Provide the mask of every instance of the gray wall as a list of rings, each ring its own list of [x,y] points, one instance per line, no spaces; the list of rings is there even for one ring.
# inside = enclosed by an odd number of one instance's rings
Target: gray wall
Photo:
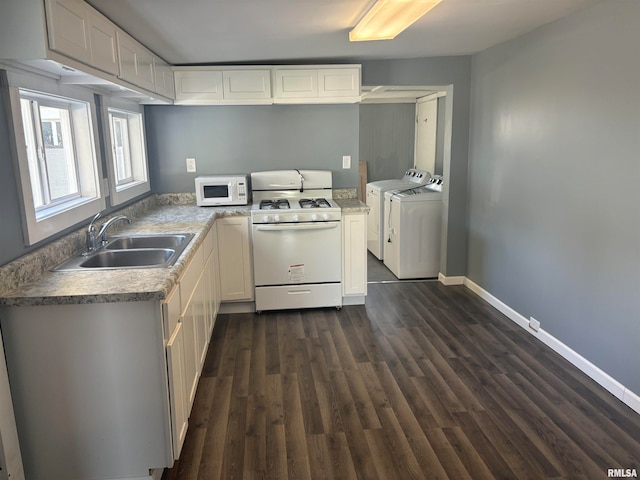
[[[0,95],[0,205],[3,205],[0,209],[0,265],[4,265],[22,254],[24,247],[23,235],[16,178],[11,153],[8,123],[8,117],[6,113],[6,107],[8,100],[6,90],[1,90]]]
[[[465,275],[467,264],[467,204],[470,96],[471,66],[471,57],[467,56],[420,58],[362,62],[362,83],[367,86],[384,85],[397,85],[401,86],[416,85],[430,86],[446,92],[443,168],[446,184],[444,192],[444,210],[441,272],[448,276]]]
[[[265,170],[299,168],[332,170],[334,187],[355,187],[358,183],[358,105],[271,105],[263,106],[145,106],[147,145],[153,191],[157,193],[180,192],[193,192],[195,176],[209,174],[248,173]],[[198,173],[187,173],[185,163],[186,157],[196,157]],[[352,155],[351,169],[342,169],[342,155]]]
[[[17,182],[12,155],[7,107],[8,101],[8,91],[4,90],[0,96],[0,205],[3,205],[0,209],[0,266],[5,264],[56,239],[68,234],[89,223],[89,219],[65,230],[41,242],[27,247],[24,242],[21,211],[19,206],[21,201],[17,188]],[[111,207],[109,198],[107,198],[107,207],[102,213],[107,214],[124,207],[146,196],[145,194],[117,207]],[[107,172],[104,160],[104,140],[99,132],[100,145],[98,146],[103,164],[103,172]],[[3,83],[5,78],[1,75]],[[100,118],[98,114],[98,121],[100,124]],[[101,99],[97,98],[97,104]],[[97,131],[101,131],[100,125]]]
[[[367,182],[397,178],[401,177],[407,169],[413,167],[414,157],[416,104],[388,104],[382,103],[380,104],[360,104],[359,144],[360,148],[360,160],[367,161]]]
[[[507,43],[473,57],[472,123],[470,153],[469,278],[526,317],[532,316],[541,322],[541,327],[635,392],[640,394],[640,357],[637,350],[640,337],[640,187],[640,62],[637,55],[640,42],[640,3],[634,0],[614,0],[601,3]]]

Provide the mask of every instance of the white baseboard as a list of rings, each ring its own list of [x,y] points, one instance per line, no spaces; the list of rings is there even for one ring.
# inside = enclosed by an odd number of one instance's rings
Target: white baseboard
[[[463,284],[530,334],[537,338],[563,357],[636,412],[640,414],[640,397],[592,363],[543,329],[536,331],[529,328],[529,321],[523,316],[468,278],[464,277]],[[449,284],[440,280],[445,285]]]
[[[465,281],[466,277],[462,276],[450,276],[448,277],[441,273],[438,274],[438,279],[442,284],[446,286],[457,285],[463,285]]]

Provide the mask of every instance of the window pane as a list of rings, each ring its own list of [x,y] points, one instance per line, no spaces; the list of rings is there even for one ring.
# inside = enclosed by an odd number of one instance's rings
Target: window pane
[[[71,132],[70,114],[68,109],[45,106],[40,106],[40,117],[45,160],[50,198],[52,202],[71,195],[77,195],[79,191],[78,177]]]
[[[39,161],[35,135],[34,130],[34,120],[32,112],[32,102],[26,99],[21,99],[21,108],[23,125],[28,163],[29,173],[33,195],[34,207],[37,209],[45,205],[43,195],[43,184],[40,172]]]
[[[129,120],[127,114],[119,112],[115,113],[111,112],[109,116],[111,125],[112,135],[112,142],[113,158],[116,176],[116,185],[121,185],[133,181],[131,152],[130,145],[130,138],[128,124]]]

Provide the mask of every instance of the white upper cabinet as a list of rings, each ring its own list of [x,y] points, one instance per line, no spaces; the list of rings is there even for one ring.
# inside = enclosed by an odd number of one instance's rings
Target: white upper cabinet
[[[225,100],[235,100],[239,101],[246,100],[266,100],[266,103],[271,103],[271,74],[270,70],[223,70],[223,96]]]
[[[154,60],[154,55],[129,35],[119,29],[117,32],[117,41],[119,58],[120,74],[120,78],[153,92],[155,88],[155,78],[153,66]]]
[[[275,69],[274,103],[355,103],[360,101],[361,67],[354,65],[342,66],[290,67]]]
[[[176,91],[176,104],[191,105],[197,105],[268,104],[272,103],[271,88],[271,70],[262,68],[248,68],[232,69],[197,67],[174,67]]]
[[[290,70],[278,69],[275,72],[275,97],[278,99],[305,99],[318,97],[318,74],[317,70],[303,69],[294,69]]]
[[[222,75],[222,71],[208,70],[190,70],[174,69],[176,99],[176,103],[193,105],[204,104],[211,104],[216,101],[223,100]]]
[[[175,98],[175,93],[174,76],[170,66],[158,57],[154,56],[153,61],[153,65],[155,77],[155,90],[156,92],[169,98]]]
[[[16,0],[8,1],[0,0],[0,58],[21,62],[61,77],[68,83],[92,85],[107,85],[111,83],[139,94],[142,102],[151,98],[161,102],[174,98],[173,73],[170,66],[118,27],[84,0]]]
[[[87,64],[91,64],[91,50],[89,26],[87,15],[87,6],[82,0],[49,0],[45,2],[48,24],[49,45],[51,49],[76,59]]]
[[[339,103],[355,103],[360,101],[361,65],[325,65],[323,66],[262,66],[184,67],[174,67],[176,90],[176,104],[191,105],[210,105],[269,104],[275,103],[288,104]]]
[[[118,75],[119,71],[116,34],[116,26],[101,14],[88,6],[87,13],[91,51],[91,65],[101,70],[114,75]]]
[[[118,67],[116,45],[116,27],[103,15],[81,0],[45,0],[47,18],[49,47],[53,50],[90,66],[113,75],[118,75]]]

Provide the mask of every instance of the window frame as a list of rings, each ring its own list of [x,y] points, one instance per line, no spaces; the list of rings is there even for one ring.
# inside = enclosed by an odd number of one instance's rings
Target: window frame
[[[83,193],[80,178],[81,166],[78,161],[78,157],[75,146],[75,135],[73,126],[74,122],[72,109],[81,107],[78,102],[57,97],[46,97],[39,93],[21,89],[21,108],[23,100],[29,102],[29,121],[35,143],[33,147],[37,152],[38,157],[36,161],[37,175],[40,191],[38,196],[42,198],[42,206],[35,206],[36,216],[42,217],[48,216],[51,212],[55,213],[56,209],[81,198]],[[69,116],[69,127],[63,127],[63,130],[69,129],[68,135],[70,143],[69,147],[73,156],[72,160],[74,172],[73,176],[75,192],[54,198],[51,192],[52,188],[49,164],[46,158],[46,153],[41,152],[47,148],[41,129],[35,128],[43,123],[40,107],[56,108],[62,110],[66,110]],[[34,182],[32,178],[32,191]],[[20,112],[24,114],[22,107]],[[25,120],[23,114],[23,125]]]
[[[103,97],[100,105],[105,158],[108,172],[110,201],[111,205],[116,206],[150,192],[150,177],[148,164],[145,127],[144,122],[144,110],[142,106],[134,102],[119,98],[109,97]],[[127,119],[131,174],[131,181],[119,182],[113,146],[113,131],[111,123],[111,112],[115,112],[117,117]],[[137,137],[141,141],[137,144],[133,143]]]
[[[33,245],[82,222],[105,209],[105,200],[102,190],[102,162],[99,149],[97,110],[93,92],[83,87],[60,84],[54,80],[43,76],[15,71],[3,71],[0,75],[0,83],[8,99],[8,109],[12,155],[14,161],[18,190],[22,200],[20,206],[25,244]],[[71,122],[74,133],[73,146],[78,164],[78,175],[80,196],[44,209],[36,209],[32,187],[23,121],[21,99],[21,89],[43,97],[57,99],[63,102],[66,98],[78,106],[77,118]]]

